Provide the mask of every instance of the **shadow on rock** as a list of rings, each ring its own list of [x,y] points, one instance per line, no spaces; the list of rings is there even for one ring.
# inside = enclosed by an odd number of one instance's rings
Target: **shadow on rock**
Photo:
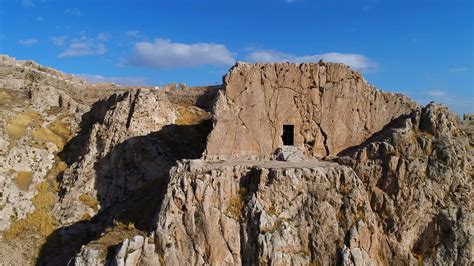
[[[208,120],[196,125],[166,125],[159,131],[143,136],[133,137],[114,147],[111,152],[96,163],[94,167],[96,177],[95,188],[97,192],[97,197],[102,207],[98,214],[88,220],[78,222],[58,229],[49,236],[41,249],[36,265],[65,265],[78,253],[82,246],[93,241],[102,248],[116,245],[122,240],[137,234],[149,232],[153,227],[152,218],[158,212],[169,181],[169,171],[177,160],[200,158],[205,148],[207,136],[212,128],[212,122]],[[120,230],[111,233],[111,228],[119,228]],[[114,252],[113,248],[109,249],[108,253]],[[100,254],[105,257],[111,254]]]
[[[77,161],[87,153],[85,142],[86,143],[88,139],[93,126],[96,123],[103,123],[106,114],[108,110],[112,108],[116,103],[122,100],[127,97],[128,93],[118,94],[120,95],[114,94],[107,99],[99,100],[93,104],[90,110],[82,115],[80,125],[79,123],[80,130],[77,135],[68,142],[65,146],[63,150],[58,155],[62,161],[66,162],[68,166]]]

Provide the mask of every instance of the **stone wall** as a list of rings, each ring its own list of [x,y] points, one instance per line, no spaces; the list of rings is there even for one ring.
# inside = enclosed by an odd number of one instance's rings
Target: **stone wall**
[[[418,104],[399,94],[381,92],[367,83],[360,74],[351,70],[346,65],[322,62],[298,64],[285,63],[263,64],[251,64],[238,62],[224,78],[224,84],[214,108],[214,128],[208,139],[207,158],[250,157],[267,157],[272,155],[276,149],[283,146],[282,137],[284,123],[294,125],[294,145],[302,149],[306,155],[320,157],[337,154],[347,148],[360,144],[372,135],[379,131],[393,119],[412,112]]]
[[[468,121],[474,121],[474,114],[471,113],[467,113],[463,115],[463,120]]]

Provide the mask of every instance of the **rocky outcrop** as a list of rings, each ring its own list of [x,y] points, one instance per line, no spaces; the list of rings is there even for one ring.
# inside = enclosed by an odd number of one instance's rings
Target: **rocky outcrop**
[[[283,146],[281,135],[284,123],[294,125],[294,143],[308,155],[322,157],[329,155],[337,155],[340,151],[363,142],[374,133],[380,130],[393,119],[411,112],[416,108],[416,104],[400,94],[384,93],[367,84],[361,75],[351,70],[345,64],[317,63],[293,64],[288,63],[260,64],[237,63],[224,78],[223,88],[214,107],[214,128],[208,140],[207,151],[208,158],[217,157],[269,157],[278,148]]]
[[[0,256],[5,263],[61,265],[74,263],[78,265],[187,265],[256,264],[289,265],[341,264],[346,265],[473,265],[472,168],[472,147],[465,133],[471,132],[468,124],[461,126],[457,118],[444,107],[434,104],[421,108],[404,96],[380,92],[367,84],[359,74],[340,64],[237,64],[225,78],[223,87],[204,87],[168,86],[163,89],[130,87],[102,84],[91,85],[28,61],[17,62],[0,55],[0,132]],[[294,130],[294,145],[282,145],[282,126]],[[209,121],[212,108],[215,121]]]
[[[217,264],[221,263],[236,264],[308,264],[316,262],[334,261],[338,259],[337,251],[344,245],[344,238],[351,225],[361,219],[373,220],[364,186],[350,168],[335,164],[314,162],[298,163],[264,163],[260,165],[247,165],[236,162],[231,165],[206,165],[193,171],[180,166],[173,172],[168,191],[163,203],[155,233],[158,246],[158,252],[163,258],[164,264]],[[376,232],[376,224],[371,224],[364,254],[375,258],[381,250],[380,243],[371,243],[379,240],[370,236]]]
[[[185,87],[164,89],[148,87],[123,87],[112,84],[89,84],[72,76],[37,64],[31,61],[23,61],[0,55],[0,112],[2,119],[0,123],[0,225],[2,248],[0,255],[12,258],[23,256],[30,264],[40,252],[40,264],[49,259],[65,264],[69,259],[67,250],[75,250],[77,245],[91,241],[94,234],[108,226],[115,226],[115,215],[107,211],[88,225],[89,220],[99,212],[109,207],[117,214],[122,214],[124,203],[116,204],[127,199],[132,203],[125,203],[127,211],[137,201],[143,202],[153,197],[140,197],[140,189],[163,189],[168,179],[168,171],[177,159],[201,157],[211,124],[207,121],[210,117],[208,112],[212,107],[218,87]],[[68,247],[63,249],[65,256],[58,256],[55,251],[59,241],[69,242]],[[22,239],[32,244],[20,249]],[[12,250],[23,254],[8,254],[7,250]],[[82,253],[92,255],[97,254],[90,250]],[[134,223],[122,219],[120,223]],[[146,206],[153,209],[156,203]],[[130,210],[137,213],[144,211]]]
[[[396,120],[387,128],[362,145],[345,151],[337,162],[351,166],[364,183],[370,196],[371,209],[378,215],[380,224],[387,238],[391,240],[392,260],[407,263],[406,258],[412,256],[427,265],[441,265],[448,264],[467,265],[472,263],[473,255],[471,250],[473,229],[472,223],[471,198],[473,172],[472,167],[473,159],[469,152],[469,143],[464,133],[460,130],[457,118],[444,107],[432,103],[424,108],[418,110],[407,117]]]
[[[467,139],[459,129],[455,117],[443,107],[431,104],[395,121],[364,144],[347,150],[333,163],[310,160],[295,162],[270,161],[266,162],[233,161],[209,163],[198,160],[183,161],[171,171],[171,179],[157,219],[154,235],[157,253],[164,265],[195,264],[201,265],[234,264],[246,264],[305,265],[335,263],[346,265],[369,265],[392,264],[415,265],[450,264],[467,265],[472,263],[472,214],[469,195],[472,183],[472,160],[466,152]],[[152,265],[139,261],[135,264]]]
[[[196,107],[180,107],[167,101],[161,100],[158,93],[149,90],[137,91],[109,98],[109,107],[102,120],[92,125],[83,149],[83,155],[78,157],[77,161],[70,159],[73,163],[64,173],[61,187],[63,195],[61,200],[56,206],[55,211],[59,220],[66,224],[71,223],[85,217],[92,217],[101,209],[105,208],[121,200],[143,186],[154,182],[163,183],[167,181],[168,172],[170,168],[178,158],[192,158],[201,156],[203,143],[207,135],[206,127],[199,124],[208,118],[208,113]],[[188,135],[180,136],[185,129],[189,130]],[[66,152],[62,156],[71,157]],[[202,127],[204,136],[200,137]],[[78,152],[75,148],[70,152]]]

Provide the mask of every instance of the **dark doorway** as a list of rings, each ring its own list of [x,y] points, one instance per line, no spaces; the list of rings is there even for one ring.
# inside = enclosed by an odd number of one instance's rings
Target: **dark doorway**
[[[293,146],[294,144],[294,125],[283,125],[283,133],[282,137],[283,143],[285,146]]]

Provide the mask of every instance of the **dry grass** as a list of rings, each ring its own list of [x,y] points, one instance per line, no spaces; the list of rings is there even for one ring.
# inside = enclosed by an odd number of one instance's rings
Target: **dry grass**
[[[47,179],[50,180],[56,180],[56,177],[61,173],[65,171],[67,167],[67,164],[63,161],[61,161],[57,156],[55,159],[55,163],[52,169],[48,172]],[[57,182],[53,182],[56,183],[57,185]],[[56,189],[55,190],[56,192]]]
[[[38,113],[34,112],[22,112],[17,115],[7,124],[6,129],[6,133],[9,135],[10,139],[16,140],[24,136],[29,125],[33,123],[36,124],[40,121],[41,121],[41,117]]]
[[[210,119],[210,114],[207,112],[197,107],[193,106],[182,106],[178,108],[179,117],[176,121],[177,126],[178,125],[195,125],[200,123],[204,120]]]
[[[10,240],[17,237],[23,233],[30,231],[40,234],[44,239],[53,232],[57,225],[56,221],[50,213],[50,211],[56,201],[56,194],[50,191],[50,186],[46,180],[38,185],[37,190],[37,194],[32,200],[33,205],[35,209],[32,213],[28,214],[25,219],[19,220],[13,223],[8,230],[4,232],[4,237]]]
[[[98,240],[93,241],[90,245],[98,248],[101,252],[100,256],[105,259],[107,254],[108,247],[118,246],[124,239],[129,239],[137,235],[142,235],[142,236],[146,235],[146,232],[140,231],[134,227],[133,223],[127,223],[127,224],[120,222],[116,222],[113,227],[108,227]]]
[[[59,119],[54,122],[50,124],[47,128],[40,128],[33,131],[32,135],[37,139],[43,142],[50,142],[56,145],[58,150],[62,150],[67,141],[72,137],[72,133],[68,124],[61,122]]]
[[[15,183],[21,190],[26,191],[27,191],[32,182],[33,176],[32,172],[28,171],[21,171],[19,172],[18,172],[16,177],[14,181],[15,181]]]
[[[240,220],[242,217],[242,213],[244,206],[245,208],[243,198],[245,195],[246,191],[244,188],[240,188],[242,189],[239,189],[238,194],[233,197],[229,200],[229,204],[226,210],[226,213],[231,217],[235,219]]]
[[[85,204],[87,206],[91,208],[95,211],[97,211],[99,206],[99,203],[95,198],[91,196],[86,194],[82,194],[79,198],[79,200]]]
[[[83,213],[82,218],[81,216],[81,220],[90,220],[92,218],[90,214],[86,213]]]
[[[8,102],[12,99],[12,95],[11,97],[10,93],[6,92],[7,91],[0,90],[0,104],[3,104]]]
[[[46,239],[57,227],[57,223],[51,213],[51,211],[58,198],[57,194],[59,186],[56,180],[57,175],[66,169],[67,165],[57,157],[56,162],[52,169],[48,173],[44,181],[38,184],[37,189],[36,187],[37,193],[32,199],[32,203],[35,208],[35,210],[24,219],[13,222],[9,229],[4,232],[4,237],[9,240],[19,237],[23,238],[29,234],[35,235],[39,234],[42,238],[35,237],[34,239],[38,241],[37,245],[42,245]],[[21,175],[29,176],[29,171]]]
[[[361,220],[365,222],[366,221],[365,210],[364,206],[362,205],[358,206],[357,207],[356,220]]]

